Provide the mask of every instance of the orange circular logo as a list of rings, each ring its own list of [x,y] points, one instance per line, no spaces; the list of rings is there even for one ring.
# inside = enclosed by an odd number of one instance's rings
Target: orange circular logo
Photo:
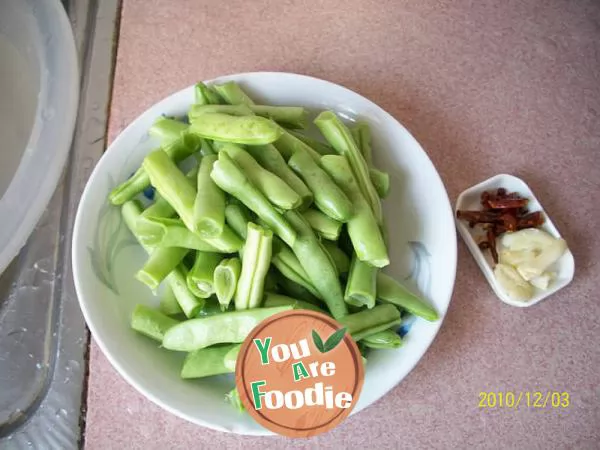
[[[327,431],[338,425],[348,416],[358,400],[364,380],[364,369],[361,355],[355,342],[340,324],[325,314],[306,310],[292,310],[280,313],[265,319],[251,332],[242,345],[236,365],[236,385],[242,402],[249,413],[259,424],[276,433],[290,437],[310,437]]]

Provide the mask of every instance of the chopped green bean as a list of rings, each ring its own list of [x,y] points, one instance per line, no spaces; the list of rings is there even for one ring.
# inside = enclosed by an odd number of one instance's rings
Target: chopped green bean
[[[334,241],[338,239],[342,228],[342,223],[332,218],[318,210],[313,209],[309,209],[301,213],[304,217],[319,236],[325,239]]]
[[[215,292],[214,283],[213,285],[214,273],[216,268],[223,258],[222,254],[198,251],[196,254],[196,258],[193,267],[188,273],[186,279],[188,287],[193,294],[200,298],[208,298]]]
[[[216,92],[210,87],[206,85],[202,82],[200,82],[195,85],[195,100],[196,104],[211,104],[215,105],[223,103],[223,101],[217,92]]]
[[[345,301],[350,304],[357,306],[365,306],[370,309],[375,306],[376,292],[376,277],[378,269],[358,259],[354,253],[352,260],[345,292]]]
[[[302,266],[308,275],[312,284],[321,295],[333,317],[337,319],[347,314],[347,310],[338,276],[337,271],[329,256],[319,242],[311,227],[301,215],[301,214],[295,211],[289,211],[285,213],[285,217],[297,231],[298,237],[292,248]]]
[[[358,341],[368,336],[389,328],[400,323],[400,312],[392,305],[378,305],[373,308],[356,313],[347,315],[336,320],[346,327],[348,331],[356,341]]]
[[[159,284],[178,266],[189,251],[188,249],[175,247],[158,247],[153,250],[145,264],[135,275],[137,279],[145,284],[154,291],[158,288]]]
[[[164,314],[170,316],[175,316],[183,313],[175,296],[171,287],[166,283],[164,286],[164,291],[161,296],[160,301],[159,310]]]
[[[199,167],[197,179],[197,190],[193,212],[194,216],[193,221],[195,225],[194,231],[198,233],[201,237],[210,238],[214,238],[218,236],[223,232],[225,220],[225,194],[214,182],[210,176],[214,164],[218,159],[217,155],[208,155],[203,157]]]
[[[247,237],[242,260],[242,268],[235,295],[235,306],[237,310],[257,308],[262,300],[264,289],[264,281],[271,262],[273,233],[269,230],[261,227],[249,221],[247,228]]]
[[[287,130],[289,133],[306,144],[306,145],[315,150],[321,155],[336,154],[335,150],[331,146],[316,139],[314,139],[300,132],[293,130]]]
[[[377,267],[383,267],[389,264],[388,252],[378,224],[369,206],[360,191],[345,156],[327,155],[322,158],[322,165],[325,170],[345,192],[352,201],[355,209],[355,213],[348,223],[347,228],[354,248],[359,259]]]
[[[336,267],[339,276],[343,277],[347,275],[350,269],[350,259],[345,252],[332,242],[326,241],[322,242],[324,248],[328,252]]]
[[[429,321],[435,321],[439,319],[439,315],[433,307],[411,292],[390,276],[380,272],[377,276],[377,296],[378,300],[398,306],[415,315],[423,318]]]
[[[365,346],[369,348],[380,349],[393,349],[401,347],[403,343],[402,339],[395,331],[391,330],[385,330],[374,334],[372,334],[362,339],[361,341]]]
[[[109,196],[110,202],[114,205],[121,205],[126,201],[130,200],[150,186],[151,181],[143,166],[142,166],[127,180],[112,190]],[[199,150],[202,144],[202,140],[186,131],[181,137],[164,148],[167,157],[175,163],[180,162]]]
[[[202,307],[203,302],[192,294],[187,287],[186,282],[186,271],[184,266],[181,264],[176,268],[167,276],[166,281],[169,286],[172,290],[182,310],[187,317],[194,317]],[[139,202],[135,201],[128,201],[123,204],[121,210],[122,216],[125,223],[136,239],[148,254],[152,254],[154,249],[142,243],[137,232],[136,225],[141,215],[142,208]]]
[[[167,146],[179,139],[182,135],[189,127],[189,125],[183,122],[173,119],[160,116],[148,130],[149,135],[159,140],[161,147]]]
[[[301,197],[301,203],[297,208],[305,208],[313,201],[313,194],[303,181],[291,169],[276,148],[272,144],[261,146],[248,146],[246,150],[261,166],[278,176]]]
[[[254,212],[267,223],[269,227],[289,245],[292,246],[296,238],[296,232],[284,219],[281,215],[249,180],[248,178],[225,152],[219,153],[219,160],[214,164],[211,176],[219,187],[242,202],[247,207]]]
[[[250,154],[238,146],[231,144],[225,144],[220,147],[220,153],[225,153],[232,159],[248,178],[253,185],[274,205],[282,209],[293,209],[298,207],[302,202],[300,196],[278,176],[262,167]]]
[[[283,306],[287,305],[291,306],[295,309],[303,309],[310,310],[318,312],[325,313],[325,311],[319,307],[311,303],[283,295],[276,294],[272,293],[266,293],[265,298],[263,304],[264,307],[270,307]]]
[[[148,175],[152,184],[163,198],[167,200],[175,210],[189,230],[194,232],[196,228],[194,220],[194,206],[196,195],[196,189],[189,182],[184,175],[163,150],[158,150],[150,153],[145,158],[142,166]]]
[[[232,143],[252,145],[260,145],[269,144],[276,141],[282,134],[282,129],[274,122],[268,119],[258,116],[235,116],[219,113],[205,113],[195,118],[191,123],[190,128],[190,132],[202,138]]]
[[[141,304],[137,304],[134,309],[131,318],[131,328],[138,332],[161,343],[167,330],[178,324],[178,321],[164,314],[157,310]]]
[[[262,308],[224,313],[208,317],[188,320],[176,325],[168,330],[163,339],[163,347],[170,350],[189,352],[221,343],[242,343],[251,330],[263,320],[275,314],[292,309],[289,305],[280,307]]]
[[[241,268],[241,262],[239,258],[235,257],[221,261],[214,271],[214,279],[213,281],[216,295],[223,310],[227,309],[236,291],[238,281],[240,276]]]
[[[306,152],[298,151],[289,159],[288,164],[304,181],[313,192],[315,204],[320,210],[330,217],[341,222],[346,222],[353,216],[353,206],[351,202],[342,190],[336,184],[331,178]]]
[[[230,369],[230,364],[226,365],[226,357],[232,349],[239,348],[239,344],[228,344],[226,345],[219,345],[207,348],[204,348],[188,353],[184,360],[180,376],[184,379],[189,379],[200,378],[228,373],[235,371]]]
[[[220,84],[215,84],[211,87],[229,104],[234,105],[242,104],[247,105],[253,105],[254,103],[252,99],[248,96],[244,92],[235,81],[230,81]]]
[[[378,224],[382,222],[382,209],[380,200],[370,178],[367,164],[356,144],[349,130],[333,112],[329,111],[324,111],[315,119],[315,123],[327,140],[335,149],[338,153],[347,157],[360,191],[369,205]]]

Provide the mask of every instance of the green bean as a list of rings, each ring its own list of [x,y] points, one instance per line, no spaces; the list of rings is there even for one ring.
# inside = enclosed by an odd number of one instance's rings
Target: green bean
[[[301,197],[301,204],[297,207],[301,209],[308,207],[313,199],[313,195],[306,185],[290,168],[277,149],[272,144],[261,146],[248,146],[246,150],[261,166],[278,176]]]
[[[214,273],[216,268],[223,258],[223,256],[217,253],[214,253],[198,251],[196,254],[196,258],[193,267],[188,273],[186,279],[188,287],[193,294],[200,298],[208,298],[215,292],[214,283],[213,285]]]
[[[272,120],[288,127],[301,129],[306,128],[307,125],[308,113],[306,109],[302,107],[292,106],[281,106],[259,105],[253,104],[255,105],[248,105],[249,109],[255,114]]]
[[[346,327],[348,331],[357,342],[366,337],[389,328],[394,325],[399,324],[401,320],[399,311],[392,305],[378,305],[373,308],[356,313],[347,315],[336,320]]]
[[[201,105],[192,105],[189,111],[188,115],[190,122],[201,119],[199,118],[204,114],[211,113],[217,113],[226,114],[234,116],[246,116],[253,115],[253,111],[248,107],[242,104],[236,105],[205,104]]]
[[[247,152],[238,146],[230,144],[225,144],[220,147],[220,153],[225,152],[237,165],[245,174],[253,185],[272,203],[276,206],[282,209],[293,209],[298,207],[302,202],[300,196],[278,176],[265,169]]]
[[[293,309],[303,309],[310,310],[318,312],[325,313],[325,311],[319,307],[311,303],[283,295],[276,294],[265,292],[265,298],[263,304],[264,307],[270,307],[283,306],[288,305],[293,307]]]
[[[184,360],[180,376],[184,379],[189,379],[200,378],[228,373],[234,372],[226,362],[225,357],[236,348],[240,349],[238,344],[230,344],[226,345],[220,345],[208,348],[204,348],[188,353]]]
[[[347,275],[350,269],[350,259],[343,250],[341,250],[338,246],[331,242],[323,241],[322,243],[325,249],[329,254],[334,262],[337,269],[338,275],[343,277]]]
[[[175,296],[171,287],[167,283],[164,287],[164,291],[162,295],[161,294],[159,309],[163,314],[170,316],[175,316],[183,313]]]
[[[158,247],[153,250],[143,267],[135,274],[135,278],[147,285],[151,289],[155,291],[163,280],[178,266],[189,251],[188,249],[175,247]]]
[[[375,306],[376,292],[376,278],[378,269],[358,259],[354,253],[352,260],[345,292],[345,301],[351,305],[360,306],[365,306],[370,309]]]
[[[377,277],[377,296],[378,300],[398,306],[415,315],[423,318],[429,321],[435,321],[439,319],[439,315],[433,307],[401,285],[398,281],[383,273],[379,273]]]
[[[312,304],[317,305],[321,304],[321,301],[307,289],[301,285],[278,273],[277,285],[280,286],[282,292],[287,295],[292,297]]]
[[[217,92],[216,92],[208,86],[203,83],[204,82],[200,82],[195,85],[195,104],[213,104],[215,105],[223,103],[223,101]]]
[[[180,306],[184,313],[188,318],[194,316],[202,306],[203,302],[194,296],[187,287],[185,279],[186,273],[184,266],[181,264],[176,268],[167,276],[166,281],[169,286],[172,290]],[[141,214],[142,209],[140,203],[136,201],[128,201],[123,204],[121,210],[122,216],[125,223],[136,239],[148,254],[152,254],[154,250],[150,247],[142,243],[137,232],[136,225]]]
[[[317,161],[320,155],[309,146],[299,139],[291,134],[286,130],[281,128],[282,135],[276,143],[275,146],[287,162],[296,150],[300,149],[306,151]],[[231,81],[223,84],[214,86],[215,90],[224,98],[226,102],[232,105],[237,105],[242,104],[249,107],[256,106],[255,102],[250,98],[236,82]]]
[[[306,128],[308,112],[302,107],[277,106],[263,105],[246,105],[242,104],[230,105],[198,104],[192,106],[188,114],[191,122],[206,113],[222,113],[236,116],[257,115],[294,128]]]
[[[388,329],[368,336],[361,340],[364,345],[369,348],[380,349],[393,349],[398,348],[402,346],[403,342],[400,336],[394,331]]]
[[[173,292],[182,310],[187,318],[195,318],[204,305],[204,300],[197,297],[190,291],[187,285],[187,268],[182,264],[181,264],[167,276],[166,280]]]
[[[177,219],[159,218],[152,218],[140,218],[136,224],[141,242],[151,247],[179,247],[209,252],[228,253],[233,253],[240,250],[243,246],[243,242],[237,234],[228,226],[224,226],[223,231],[219,236],[212,238],[202,238],[188,229],[181,220]]]
[[[183,122],[173,119],[160,116],[148,130],[149,135],[159,140],[161,147],[167,146],[179,139],[182,135],[189,127],[189,125]]]
[[[252,145],[262,145],[271,143],[277,140],[282,134],[282,129],[274,122],[268,119],[258,116],[232,116],[227,114],[217,113],[205,113],[193,120],[190,126],[190,132],[202,138],[232,143]]]
[[[382,222],[382,209],[380,200],[370,178],[367,164],[356,144],[349,130],[333,112],[329,111],[325,111],[318,116],[314,122],[328,141],[335,149],[338,153],[348,158],[349,163],[361,193],[369,205],[378,224]]]
[[[152,184],[163,198],[167,200],[175,210],[189,230],[194,232],[196,228],[194,220],[194,206],[196,195],[196,189],[191,185],[185,176],[163,150],[159,150],[151,153],[145,157],[142,167],[144,168],[150,179]]]
[[[242,343],[251,330],[263,320],[272,315],[292,309],[288,306],[279,306],[281,307],[262,308],[224,313],[208,317],[188,320],[176,325],[168,330],[163,339],[163,347],[170,350],[189,352],[221,343]]]
[[[206,299],[202,308],[198,312],[195,318],[200,318],[212,316],[221,314],[225,312],[230,312],[234,310],[230,305],[226,308],[222,308],[222,306],[215,297],[211,297]]]
[[[296,239],[296,232],[283,218],[258,189],[250,182],[248,178],[225,152],[220,152],[218,161],[214,164],[211,176],[217,185],[226,192],[235,197],[267,223],[270,228],[281,237],[283,241],[292,246]]]
[[[241,400],[238,392],[236,388],[234,388],[225,396],[227,401],[239,412],[244,412],[245,408]]]
[[[298,173],[313,193],[316,206],[323,212],[332,218],[341,222],[346,222],[353,216],[353,205],[349,199],[330,177],[306,152],[298,151],[289,159],[288,163],[293,170]]]
[[[235,257],[221,261],[214,271],[214,279],[213,281],[216,295],[221,306],[225,310],[229,305],[235,293],[241,270],[241,262],[239,258]]]
[[[301,140],[284,129],[282,129],[282,134],[274,144],[285,160],[288,161],[295,153],[299,152],[306,153],[313,158],[314,161],[318,163],[321,156],[318,152]]]
[[[325,239],[334,241],[338,239],[342,227],[342,223],[315,209],[308,209],[302,213],[303,216],[320,237]]]
[[[245,240],[247,236],[247,225],[250,220],[249,213],[247,209],[243,204],[239,203],[229,203],[225,209],[225,216],[227,224],[242,238]]]
[[[390,188],[390,178],[388,173],[379,170],[374,168],[370,168],[369,171],[371,180],[377,192],[378,196],[382,199],[386,198],[388,196]]]
[[[155,192],[154,197],[154,203],[144,210],[141,215],[142,218],[154,217],[155,218],[169,218],[175,216],[176,212],[167,200],[161,197],[159,193]],[[186,177],[189,181],[191,186],[196,187],[196,182],[198,170],[198,166],[197,165],[186,174]]]
[[[159,311],[141,304],[137,304],[133,311],[130,324],[132,329],[161,343],[166,331],[180,322],[164,314]]]
[[[372,167],[373,165],[371,142],[371,134],[369,124],[363,121],[357,121],[355,125],[350,129],[351,133],[356,145],[363,157],[368,167]]]
[[[372,156],[371,141],[371,134],[369,125],[363,121],[358,121],[355,126],[351,129],[351,133],[357,146],[359,149],[369,169],[369,176],[379,197],[383,199],[388,196],[390,185],[389,174],[379,170],[374,167]]]
[[[195,227],[194,231],[198,233],[201,237],[213,238],[218,236],[223,232],[225,220],[225,194],[214,182],[210,176],[214,164],[218,159],[217,155],[206,155],[202,160],[199,167],[197,179],[197,191],[193,210]]]
[[[150,186],[151,181],[143,166],[142,166],[127,180],[113,189],[109,195],[110,202],[114,205],[120,205],[136,196]],[[199,150],[202,142],[202,140],[191,134],[185,132],[181,137],[164,148],[164,152],[167,154],[168,158],[173,160],[175,163],[180,162]]]
[[[247,237],[242,260],[242,268],[235,295],[235,306],[237,310],[256,308],[259,306],[263,296],[265,277],[269,268],[272,254],[272,245],[273,235],[271,230],[265,229],[253,223],[249,222],[247,228]]]
[[[360,191],[345,156],[327,155],[322,158],[322,166],[325,170],[345,192],[351,200],[356,212],[347,225],[347,230],[359,259],[377,267],[383,267],[389,264],[389,256],[378,224],[369,206]]]
[[[233,346],[225,355],[224,360],[224,366],[232,372],[235,372],[236,365],[238,356],[241,349],[241,344]]]
[[[229,104],[234,105],[242,104],[247,105],[253,105],[254,103],[252,99],[244,93],[244,92],[235,81],[231,81],[220,84],[215,84],[211,87]]]
[[[289,133],[306,144],[306,145],[315,150],[321,155],[334,154],[336,153],[333,147],[316,139],[314,139],[300,132],[293,130],[287,130]]]
[[[301,215],[301,214],[295,211],[289,211],[285,213],[285,217],[297,231],[298,237],[292,248],[302,266],[308,275],[312,284],[321,295],[333,317],[337,319],[347,314],[347,309],[343,297],[341,286],[338,277],[337,271],[329,256],[319,242],[311,227]]]
[[[275,239],[274,246],[276,247],[271,262],[283,276],[302,286],[317,298],[322,298],[322,297],[312,284],[309,277],[297,257],[291,249],[283,243],[279,243]]]

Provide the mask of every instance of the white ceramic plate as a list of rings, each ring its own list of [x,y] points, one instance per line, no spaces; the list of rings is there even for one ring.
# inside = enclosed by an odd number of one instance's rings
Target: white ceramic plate
[[[133,278],[145,259],[144,251],[136,245],[121,220],[119,209],[109,205],[107,199],[109,191],[139,167],[145,155],[157,145],[146,132],[159,115],[185,115],[193,99],[193,87],[188,87],[156,104],[136,119],[111,145],[92,173],[82,197],[75,223],[73,241],[73,266],[75,285],[83,313],[95,340],[117,371],[142,394],[165,409],[187,420],[213,429],[243,434],[266,435],[272,433],[257,425],[248,415],[237,413],[224,399],[224,395],[235,385],[231,376],[221,376],[195,381],[184,381],[178,377],[184,355],[160,349],[155,343],[129,329],[129,317],[136,302],[157,305],[158,301],[145,286]],[[249,73],[223,77],[213,81],[222,82],[235,79],[258,102],[269,104],[301,105],[314,110],[332,109],[347,120],[367,119],[372,128],[375,164],[391,173],[392,190],[384,205],[385,218],[389,232],[391,264],[387,272],[420,291],[438,310],[442,319],[435,323],[412,319],[403,325],[405,331],[411,328],[401,349],[375,351],[369,358],[363,391],[354,413],[375,402],[401,381],[415,366],[432,342],[440,327],[451,297],[456,273],[456,235],[451,207],[441,179],[425,152],[408,131],[386,112],[365,98],[339,85],[306,76],[284,73]]]
[[[534,289],[534,296],[527,302],[513,300],[507,295],[496,280],[493,270],[494,265],[489,251],[482,252],[477,245],[477,238],[480,234],[479,228],[470,228],[466,222],[456,219],[457,228],[475,260],[498,298],[506,304],[519,307],[529,307],[543,300],[569,284],[573,280],[575,267],[574,258],[570,250],[566,251],[559,260],[554,263],[548,270],[556,273],[556,278],[547,290]],[[528,209],[533,212],[541,210],[545,218],[545,222],[540,228],[556,238],[562,237],[557,229],[527,184],[522,180],[514,176],[505,174],[499,174],[480,183],[466,190],[459,195],[456,203],[455,214],[457,210],[481,210],[480,195],[485,191],[494,191],[500,188],[504,188],[511,192],[516,192],[521,196],[529,199]]]

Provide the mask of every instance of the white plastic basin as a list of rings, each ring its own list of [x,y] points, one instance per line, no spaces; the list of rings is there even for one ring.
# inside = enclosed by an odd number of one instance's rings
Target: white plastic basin
[[[0,219],[0,274],[22,248],[39,220],[56,188],[69,152],[76,117],[79,91],[79,76],[75,44],[70,24],[59,0],[1,0],[0,5]]]

